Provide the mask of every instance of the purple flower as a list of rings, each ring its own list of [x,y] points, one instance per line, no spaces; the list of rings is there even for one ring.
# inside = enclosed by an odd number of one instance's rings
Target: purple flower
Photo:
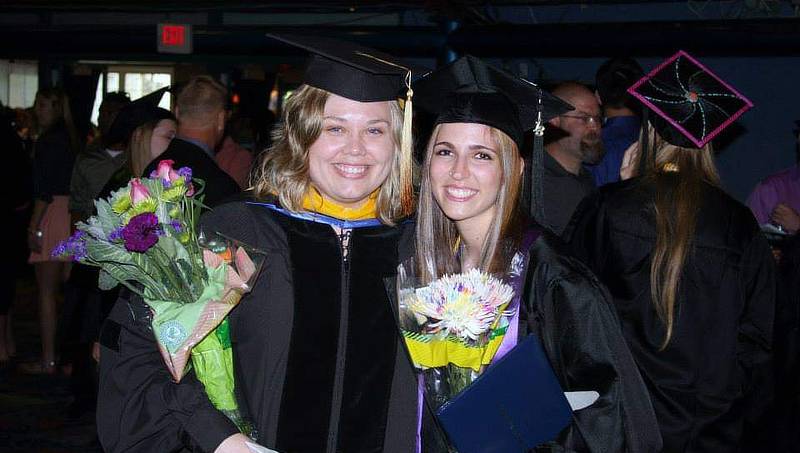
[[[181,233],[183,229],[181,222],[178,220],[171,220],[170,225],[174,230],[177,233]]]
[[[72,257],[73,261],[78,262],[86,258],[87,256],[86,243],[83,239],[75,242],[73,246],[72,253]]]
[[[157,243],[159,237],[158,232],[160,229],[157,216],[151,213],[143,213],[132,218],[122,231],[125,248],[129,251],[144,253]]]
[[[66,250],[66,242],[68,241],[64,240],[66,241],[62,241],[52,250],[51,255],[51,257],[59,257],[65,254]]]
[[[186,182],[189,183],[192,178],[192,171],[190,167],[181,167],[178,171],[178,175],[184,177]]]
[[[168,189],[170,188],[172,184],[169,180],[163,179],[162,180],[162,187],[163,185],[164,189]]]
[[[52,257],[68,256],[72,257],[73,261],[79,261],[87,257],[85,234],[84,231],[79,230],[67,239],[61,242],[52,250],[51,255]]]
[[[118,240],[122,238],[122,233],[123,227],[119,227],[111,231],[108,235],[108,240],[113,242]]]

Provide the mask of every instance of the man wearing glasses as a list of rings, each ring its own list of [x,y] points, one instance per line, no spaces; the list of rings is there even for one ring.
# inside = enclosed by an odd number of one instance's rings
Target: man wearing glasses
[[[595,185],[592,175],[584,168],[584,164],[592,165],[598,163],[604,155],[604,149],[601,137],[601,130],[603,119],[598,101],[593,92],[584,85],[574,82],[567,82],[557,85],[551,93],[576,108],[549,121],[547,129],[544,160],[544,208],[547,225],[558,235],[562,235],[576,207],[585,196],[595,190]]]

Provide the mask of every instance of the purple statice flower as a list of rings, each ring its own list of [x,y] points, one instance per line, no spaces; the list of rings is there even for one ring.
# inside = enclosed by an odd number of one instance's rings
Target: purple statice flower
[[[190,182],[192,178],[192,169],[189,167],[181,167],[178,171],[178,175],[184,177],[186,183]]]
[[[119,240],[122,238],[122,233],[123,227],[119,227],[111,231],[108,235],[108,240],[112,242]]]
[[[176,233],[181,233],[183,229],[183,227],[180,221],[178,220],[171,220],[170,225]]]
[[[51,252],[51,257],[58,257],[63,256],[66,252],[66,246],[67,240],[59,242],[59,243]]]
[[[70,256],[75,261],[79,261],[83,259],[87,256],[85,233],[84,231],[79,230],[67,239],[59,243],[51,252],[51,256],[55,257],[64,256]]]
[[[129,222],[122,231],[125,248],[129,251],[144,253],[158,242],[159,232],[160,228],[157,216],[152,213],[144,213],[131,218]]]
[[[172,184],[171,181],[164,179],[161,180],[164,189],[168,189],[170,188]]]
[[[150,179],[154,179],[158,177],[158,173],[157,170],[152,170],[149,176]]]
[[[86,258],[88,254],[86,248],[86,244],[85,240],[74,241],[76,242],[73,244],[72,253],[72,260],[76,262],[81,261]]]

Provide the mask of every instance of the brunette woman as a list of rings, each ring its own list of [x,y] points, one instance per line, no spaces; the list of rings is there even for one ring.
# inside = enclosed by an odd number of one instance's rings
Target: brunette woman
[[[414,89],[424,107],[438,114],[423,166],[417,218],[415,260],[422,285],[447,274],[476,269],[510,280],[516,290],[508,318],[509,327],[499,351],[508,350],[526,335],[537,335],[564,391],[597,391],[600,399],[573,414],[573,421],[556,440],[539,448],[544,451],[653,452],[660,448],[660,439],[646,391],[623,338],[607,291],[587,268],[567,254],[558,237],[530,223],[522,204],[524,164],[520,150],[525,131],[570,108],[531,83],[509,75],[472,57],[464,57],[416,82]]]

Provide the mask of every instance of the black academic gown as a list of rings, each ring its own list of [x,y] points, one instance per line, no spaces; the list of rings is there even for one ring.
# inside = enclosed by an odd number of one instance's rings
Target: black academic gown
[[[662,443],[653,409],[646,388],[620,329],[620,324],[607,289],[586,266],[571,255],[561,239],[545,231],[530,249],[525,291],[520,319],[520,336],[532,334],[538,335],[548,358],[564,391],[597,391],[601,396],[593,405],[573,413],[573,422],[554,443],[541,447],[540,451],[611,453],[615,452],[646,453],[659,451]]]
[[[574,220],[573,249],[583,257],[611,292],[623,327],[623,332],[649,390],[664,441],[664,452],[739,452],[745,418],[754,418],[756,408],[748,397],[766,368],[770,357],[775,299],[773,259],[769,248],[749,210],[719,189],[706,185],[703,190],[703,203],[698,212],[695,240],[685,262],[678,294],[673,336],[665,350],[660,350],[665,333],[664,325],[657,315],[650,297],[650,262],[655,243],[655,220],[652,208],[654,188],[635,179],[601,188],[600,193],[584,202]]]
[[[229,314],[239,403],[254,423],[259,443],[283,453],[359,452],[411,453],[415,444],[417,395],[414,373],[403,352],[382,279],[395,275],[401,227],[376,226],[351,230],[348,260],[344,263],[338,237],[329,225],[295,218],[261,206],[238,201],[219,206],[202,218],[206,231],[218,231],[266,252],[266,260],[252,292]],[[191,371],[179,384],[172,383],[158,353],[147,315],[149,311],[140,300],[120,298],[103,330],[100,395],[97,415],[100,440],[107,452],[133,451],[150,452],[180,451],[184,447],[210,452],[237,429],[211,405]]]
[[[194,144],[179,138],[174,138],[170,143],[167,149],[150,163],[143,172],[143,176],[149,176],[151,172],[157,169],[158,163],[162,160],[173,160],[175,169],[182,167],[191,167],[194,178],[202,179],[205,183],[203,194],[203,203],[212,207],[240,192],[240,188],[236,182],[216,164],[213,158],[206,153],[203,149]]]
[[[573,421],[554,441],[536,448],[536,452],[648,453],[660,451],[661,439],[646,388],[623,338],[609,293],[585,265],[571,256],[560,238],[549,232],[542,232],[529,249],[520,314],[519,340],[528,335],[537,335],[564,391],[597,391],[601,396],[593,405],[573,413]],[[423,442],[426,453],[446,453],[444,437],[429,413],[424,411]]]

